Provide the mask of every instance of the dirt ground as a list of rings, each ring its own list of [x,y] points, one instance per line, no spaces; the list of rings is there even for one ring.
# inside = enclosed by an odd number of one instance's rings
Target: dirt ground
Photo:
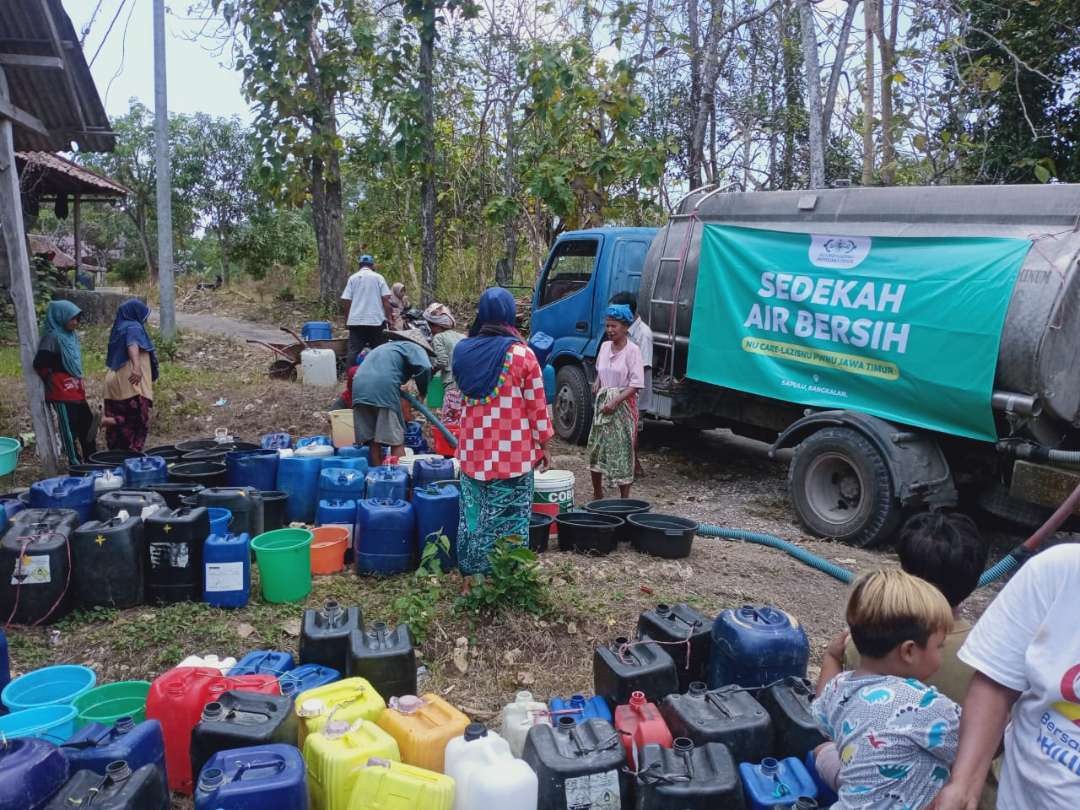
[[[552,551],[539,556],[551,609],[545,617],[508,613],[480,620],[454,609],[459,579],[447,574],[428,635],[419,649],[419,658],[429,673],[424,682],[479,720],[492,720],[520,687],[542,698],[590,690],[593,647],[633,632],[638,614],[660,602],[687,602],[709,616],[741,604],[772,604],[797,616],[811,638],[813,678],[823,645],[842,628],[846,586],[779,552],[747,543],[696,537],[690,558],[674,561],[654,559],[625,548],[599,559]],[[225,611],[198,604],[77,612],[48,628],[8,628],[15,674],[50,663],[71,662],[94,666],[100,683],[125,679],[151,679],[193,652],[237,656],[258,648],[297,649],[302,606],[262,604],[253,585],[253,600],[246,609]],[[867,551],[809,538],[798,527],[786,498],[786,458],[769,459],[766,446],[717,431],[699,433],[651,422],[643,433],[641,454],[647,475],[633,486],[632,496],[650,501],[653,511],[684,516],[703,522],[776,534],[855,572],[896,563],[889,551]],[[266,379],[269,353],[226,338],[189,333],[181,340],[172,359],[163,359],[150,445],[210,435],[220,426],[249,441],[270,430],[305,435],[328,431],[325,409],[337,392]],[[367,621],[398,621],[395,601],[415,588],[410,575],[377,580],[346,573],[317,578],[307,608],[331,597],[362,607]],[[0,436],[29,431],[21,383],[13,377],[0,386]],[[553,466],[575,472],[578,505],[592,499],[582,448],[556,444]],[[964,608],[969,618],[977,617],[993,593],[984,588]],[[32,454],[26,453],[15,484],[26,486],[33,480]],[[1016,537],[994,534],[995,557],[1016,543]],[[100,374],[91,378],[91,399],[100,395]],[[455,648],[468,650],[454,662]]]

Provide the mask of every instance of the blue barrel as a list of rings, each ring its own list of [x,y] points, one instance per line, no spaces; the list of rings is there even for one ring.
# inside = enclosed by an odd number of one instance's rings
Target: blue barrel
[[[714,689],[732,684],[749,688],[758,688],[789,677],[805,678],[809,654],[809,643],[805,632],[799,622],[787,613],[774,607],[745,605],[739,608],[724,610],[715,620],[712,632],[712,646],[709,668],[709,686]]]
[[[412,470],[412,484],[414,488],[422,486],[429,483],[452,480],[456,479],[455,465],[453,459],[420,459],[414,463]]]
[[[321,465],[321,469],[324,471],[332,468],[354,470],[360,473],[362,477],[366,476],[369,468],[367,457],[344,457],[339,455],[320,457]]]
[[[350,536],[356,520],[358,500],[350,499],[334,499],[330,500],[320,500],[315,524],[319,526],[328,525],[338,525],[347,526],[350,530]]]
[[[155,484],[166,483],[168,479],[167,460],[160,456],[147,456],[127,459],[123,463],[124,478],[125,486],[130,489],[140,488]]]
[[[456,549],[458,530],[460,495],[458,487],[453,484],[429,484],[414,486],[412,499],[417,527],[417,549],[423,553],[428,537],[444,535],[450,540],[449,553],[440,552],[440,562],[443,570],[451,570],[456,564]]]
[[[249,534],[214,533],[208,538],[203,548],[204,587],[203,592],[204,601],[211,606],[222,608],[237,608],[245,606],[248,602],[250,593],[250,561]]]
[[[275,450],[230,451],[225,458],[228,486],[250,486],[261,491],[275,489],[279,462],[279,453]]]
[[[317,504],[317,497],[321,462],[318,457],[294,456],[289,458],[281,458],[279,462],[277,484],[276,489],[287,493],[286,516],[289,522],[297,521],[307,523],[314,522]]]
[[[79,523],[89,520],[93,511],[95,498],[94,489],[94,477],[72,477],[63,476],[41,480],[31,485],[29,495],[29,507],[46,509],[59,508],[75,510],[79,516]]]
[[[406,500],[409,481],[408,473],[400,467],[391,465],[385,465],[369,470],[366,479],[365,494],[367,498],[379,500]]]
[[[383,499],[366,499],[358,504],[355,540],[357,574],[387,575],[413,570],[415,555],[415,520],[413,506],[405,500]]]
[[[278,450],[292,448],[292,440],[290,434],[278,432],[280,433],[272,433],[264,434],[260,440],[260,448],[267,449]]]
[[[361,458],[369,462],[369,448],[366,446],[347,446],[336,449],[336,458],[340,460],[348,458]]]
[[[364,497],[365,489],[365,475],[357,470],[335,467],[321,469],[319,481],[318,496],[320,500],[359,500]]]
[[[332,326],[330,322],[326,321],[308,321],[303,324],[301,334],[304,341],[323,340],[332,340]]]
[[[406,423],[404,446],[413,450],[414,454],[429,453],[429,447],[427,441],[423,435],[420,423],[415,421],[411,421]]]

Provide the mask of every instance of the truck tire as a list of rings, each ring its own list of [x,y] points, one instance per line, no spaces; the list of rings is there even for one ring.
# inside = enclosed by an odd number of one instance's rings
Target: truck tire
[[[593,405],[591,387],[583,369],[575,365],[566,365],[558,370],[556,378],[556,392],[552,410],[553,412],[555,433],[562,439],[570,443],[582,445],[587,441],[591,425]]]
[[[1014,526],[1024,530],[1035,530],[1042,526],[1055,511],[1052,509],[1011,497],[1008,488],[1003,484],[996,482],[978,495],[977,501],[979,508],[996,520],[1003,520]],[[993,522],[987,525],[994,526]]]
[[[897,528],[901,517],[901,507],[893,492],[893,482],[886,460],[866,437],[851,428],[828,427],[815,432],[798,445],[789,469],[789,493],[800,521],[807,530],[818,536],[837,539],[856,547],[869,547],[887,540]]]

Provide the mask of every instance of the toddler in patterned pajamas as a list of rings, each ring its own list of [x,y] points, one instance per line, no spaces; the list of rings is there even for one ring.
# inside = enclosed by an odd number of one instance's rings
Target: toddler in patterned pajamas
[[[853,641],[862,659],[859,668],[841,673],[832,656],[826,657],[818,684],[818,695],[812,707],[823,733],[834,741],[840,760],[831,768],[819,759],[818,770],[823,779],[836,785],[839,799],[834,808],[869,810],[919,810],[929,807],[947,780],[957,751],[960,710],[956,703],[923,683],[941,666],[941,651],[954,619],[946,598],[933,586],[900,570],[883,570],[866,575],[857,582],[848,603],[846,616]]]

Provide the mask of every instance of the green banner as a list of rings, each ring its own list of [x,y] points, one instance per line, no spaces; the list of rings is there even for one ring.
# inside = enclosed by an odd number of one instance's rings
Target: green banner
[[[858,410],[900,423],[985,441],[996,440],[991,398],[1001,332],[1014,283],[1031,243],[1027,240],[981,237],[872,237],[843,235],[842,231],[812,235],[714,225],[704,225],[688,360],[688,377],[711,384],[814,407]]]

